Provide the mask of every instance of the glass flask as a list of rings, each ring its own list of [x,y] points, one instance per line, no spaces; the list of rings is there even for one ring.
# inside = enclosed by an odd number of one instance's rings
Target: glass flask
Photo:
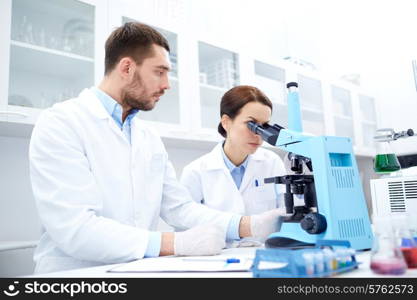
[[[389,134],[385,135],[386,132],[379,130],[378,129],[377,133],[381,135],[375,137],[377,144],[377,154],[374,160],[374,171],[379,174],[385,174],[393,172],[399,171],[401,168],[400,164],[396,155],[392,149],[390,143],[390,138],[388,138]],[[381,138],[385,136],[387,138]]]
[[[397,246],[399,247],[403,255],[408,268],[417,268],[417,245],[414,239],[412,230],[410,228],[410,219],[405,215],[400,215],[394,216],[392,218]]]
[[[400,275],[406,273],[407,266],[402,253],[396,242],[394,234],[389,220],[383,219],[374,220],[374,228],[375,233],[372,247],[370,268],[375,273],[385,275]]]

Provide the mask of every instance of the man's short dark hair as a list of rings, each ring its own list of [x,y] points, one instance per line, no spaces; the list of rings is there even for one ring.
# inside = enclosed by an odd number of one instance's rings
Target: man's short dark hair
[[[109,74],[123,57],[131,57],[136,63],[140,65],[144,59],[153,56],[153,51],[152,46],[155,44],[164,48],[169,52],[170,50],[168,42],[165,37],[155,29],[145,24],[137,22],[127,22],[122,26],[115,29],[108,38],[105,44],[105,75]]]

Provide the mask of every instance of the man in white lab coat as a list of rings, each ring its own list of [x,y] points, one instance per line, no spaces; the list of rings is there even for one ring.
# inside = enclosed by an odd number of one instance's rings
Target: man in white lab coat
[[[147,25],[133,22],[124,25],[112,32],[105,45],[105,76],[99,86],[83,90],[79,97],[59,103],[42,113],[33,131],[30,146],[30,167],[32,186],[38,210],[44,230],[34,256],[36,263],[36,274],[113,263],[125,262],[146,257],[165,255],[211,255],[219,253],[225,245],[225,241],[247,237],[265,238],[276,230],[279,216],[283,214],[279,209],[252,216],[242,216],[218,211],[193,202],[187,190],[177,182],[174,170],[159,136],[139,119],[140,111],[151,110],[159,99],[169,87],[168,74],[170,67],[168,42],[159,33]],[[181,232],[156,232],[159,216],[169,224],[185,230]]]

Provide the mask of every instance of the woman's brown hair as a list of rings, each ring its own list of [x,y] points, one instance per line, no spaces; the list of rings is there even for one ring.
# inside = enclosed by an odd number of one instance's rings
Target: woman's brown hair
[[[220,107],[220,117],[226,115],[233,120],[240,112],[240,111],[247,103],[252,102],[258,102],[267,106],[272,110],[272,103],[268,97],[261,91],[257,88],[252,86],[245,85],[241,85],[232,88],[224,94],[221,100]],[[227,134],[220,121],[218,127],[218,131],[222,136],[226,138]]]

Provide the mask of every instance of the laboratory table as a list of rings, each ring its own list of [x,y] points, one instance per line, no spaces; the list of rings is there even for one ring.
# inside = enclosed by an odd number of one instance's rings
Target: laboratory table
[[[38,277],[47,278],[54,277],[77,278],[101,278],[105,277],[114,278],[126,278],[130,277],[139,278],[194,278],[205,278],[209,277],[214,278],[239,278],[252,277],[252,272],[248,271],[234,272],[164,272],[152,273],[148,272],[136,273],[118,273],[108,272],[108,270],[113,269],[121,264],[112,264],[110,265],[106,265],[88,268],[68,270],[66,271],[43,274],[37,274],[29,277]],[[369,269],[370,261],[370,251],[363,251],[356,254],[357,261],[360,263],[358,268],[354,270],[334,276],[335,277],[365,278],[374,277],[386,277],[381,275],[375,274]],[[218,257],[229,257],[235,255],[255,256],[256,247],[245,247],[243,248],[234,248],[224,249],[222,253]],[[408,269],[404,275],[394,277],[417,277],[417,269]],[[393,276],[385,276],[389,278]]]

